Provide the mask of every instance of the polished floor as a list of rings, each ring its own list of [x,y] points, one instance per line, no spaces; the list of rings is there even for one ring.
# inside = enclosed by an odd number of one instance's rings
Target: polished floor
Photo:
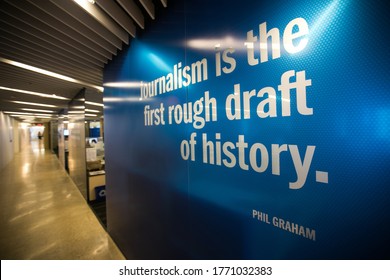
[[[42,147],[41,141],[35,140],[26,148],[22,152],[15,154],[14,158],[0,173],[0,257],[3,261],[7,259],[26,260],[32,259],[57,260],[120,260],[125,258],[97,219],[81,194],[57,159],[56,155]]]

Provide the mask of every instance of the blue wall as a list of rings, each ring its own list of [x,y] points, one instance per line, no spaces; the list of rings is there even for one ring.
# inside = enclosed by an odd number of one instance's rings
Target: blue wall
[[[166,79],[165,92],[157,87],[157,96],[145,96],[145,87],[121,88],[106,87],[104,92],[108,230],[128,258],[151,259],[372,259],[389,258],[390,162],[390,60],[388,48],[390,37],[386,1],[238,1],[188,1],[169,1],[169,8],[161,11],[157,22],[153,23],[106,67],[104,75],[105,82],[141,82],[145,85],[162,77]],[[187,75],[196,76],[192,66],[201,61],[207,64],[207,78],[203,70],[200,80],[191,81]],[[186,124],[180,111],[185,105],[199,113]],[[169,82],[176,75],[174,65],[184,85],[171,89]],[[263,39],[260,29],[277,34],[266,44],[258,42]]]

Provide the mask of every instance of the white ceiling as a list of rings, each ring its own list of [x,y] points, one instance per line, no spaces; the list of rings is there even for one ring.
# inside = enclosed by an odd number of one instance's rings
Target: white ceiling
[[[148,22],[155,19],[155,11],[167,6],[167,0],[95,0],[94,5],[87,0],[0,0],[0,111],[8,111],[30,113],[26,109],[54,110],[57,114],[62,108],[66,108],[68,103],[78,92],[84,88],[91,92],[96,93],[97,100],[102,97],[102,93],[97,90],[95,86],[102,87],[103,68],[136,34],[144,29]],[[72,78],[78,82],[65,81],[11,65],[6,61],[13,61],[36,67]],[[9,90],[10,88],[20,90],[51,94],[64,97],[69,100],[63,100],[36,96]],[[58,107],[52,108],[15,103],[11,101],[17,101],[50,104]],[[48,121],[36,115],[35,122]],[[93,109],[102,111],[101,106]]]

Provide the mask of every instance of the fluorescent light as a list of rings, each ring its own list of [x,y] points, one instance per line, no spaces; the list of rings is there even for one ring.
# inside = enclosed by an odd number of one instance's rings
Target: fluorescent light
[[[85,116],[93,116],[94,117],[98,115],[94,114],[85,114]]]
[[[0,57],[0,61],[5,63],[31,71],[35,72],[49,76],[59,79],[74,83],[76,83],[95,88],[101,92],[103,92],[104,88],[103,87],[94,85],[80,81],[70,77],[53,72],[43,69],[29,65],[11,60]]]
[[[36,115],[33,117],[29,117],[23,116],[24,119],[25,118],[29,118],[33,119],[38,118],[45,118],[50,119],[53,117],[49,116]],[[11,115],[9,116],[16,117],[17,117],[21,118],[22,116],[20,115]]]
[[[97,106],[104,107],[104,105],[100,103],[93,102],[87,101],[85,101],[86,104],[93,105]]]
[[[20,110],[26,111],[41,112],[50,113],[54,113],[54,111],[48,110],[33,109],[29,108],[23,108]]]
[[[99,113],[100,111],[99,110],[85,109],[85,112],[94,112]]]
[[[54,116],[50,114],[38,113],[30,113],[20,112],[8,111],[4,111],[4,113],[15,115],[24,115],[39,116]]]
[[[27,115],[31,115],[28,113],[20,112],[8,111],[4,111],[4,113],[9,114],[14,114]]]
[[[50,107],[54,108],[58,106],[46,104],[36,103],[31,102],[17,101],[9,101],[11,102],[21,104],[30,105],[37,106],[46,107]]]
[[[18,89],[3,87],[4,86],[0,86],[0,89],[3,90],[11,91],[16,92],[33,95],[49,98],[65,100],[69,100],[70,99],[60,96],[58,96],[54,94],[49,94],[37,92],[30,91]]]

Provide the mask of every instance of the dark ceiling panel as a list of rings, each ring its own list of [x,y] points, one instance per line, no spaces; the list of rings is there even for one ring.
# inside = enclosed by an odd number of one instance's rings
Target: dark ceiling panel
[[[75,31],[51,15],[46,13],[34,5],[27,1],[22,1],[6,0],[9,4],[13,5],[22,11],[28,14],[32,17],[40,21],[46,25],[48,29],[55,29],[55,31],[51,31],[59,37],[66,41],[73,40],[77,47],[84,50],[85,53],[90,53],[94,56],[96,56],[107,59],[111,58],[111,54],[107,51],[102,49],[96,44],[84,36]],[[41,0],[40,3],[44,3]]]
[[[75,2],[71,1],[66,2],[62,0],[49,0],[53,3],[66,12],[70,16],[82,23],[92,31],[95,32],[105,39],[108,42],[114,45],[117,49],[122,49],[122,40],[116,36],[112,33],[99,22],[95,19],[89,14],[79,7]]]
[[[94,58],[90,60],[85,56],[79,54],[76,49],[71,47],[31,26],[26,24],[0,12],[0,17],[1,25],[0,29],[2,41],[7,40],[11,41],[13,45],[18,45],[30,50],[31,54],[44,52],[50,55],[55,55],[60,60],[65,59],[67,61],[87,67],[95,68],[97,67],[101,69],[104,67],[104,63],[96,60]],[[20,29],[16,31],[14,28]],[[14,32],[11,32],[13,28]],[[14,34],[18,34],[18,37]]]
[[[30,113],[25,108],[54,111],[57,113],[68,106],[68,102],[84,88],[88,91],[90,97],[94,100],[102,100],[102,93],[98,91],[97,87],[102,87],[104,66],[122,49],[123,44],[128,44],[131,37],[135,37],[137,28],[144,28],[146,19],[154,18],[155,6],[166,6],[166,1],[158,0],[97,0],[94,5],[84,0],[84,9],[74,1],[68,0],[0,0],[0,110],[5,111]],[[72,82],[63,80],[15,66],[15,64],[29,65],[78,80]],[[67,100],[56,99],[21,93],[14,90],[35,92],[66,97]],[[20,104],[12,101],[52,104],[57,107],[50,108],[34,105]],[[99,110],[98,114],[102,114],[102,107],[93,106],[89,109]],[[35,115],[35,121],[40,119]]]
[[[110,53],[112,55],[116,55],[117,51],[116,47],[105,40],[96,33],[91,30],[72,17],[69,17],[69,15],[61,9],[49,1],[45,1],[45,5],[38,6],[47,13],[55,18],[71,29],[75,32],[79,33],[80,36],[88,38],[89,40]],[[36,5],[40,4],[36,1],[29,0],[32,4]],[[107,57],[110,58],[111,56]]]
[[[67,50],[71,53],[78,57],[81,57],[89,61],[91,61],[104,65],[106,63],[106,59],[95,56],[88,52],[83,49],[78,48],[78,43],[72,39],[66,38],[62,36],[53,28],[36,19],[8,4],[3,2],[0,2],[5,9],[1,11],[3,11],[11,16],[40,31],[40,33],[46,34],[44,37],[36,36],[36,42],[44,47],[46,46],[46,42],[53,45],[49,45],[50,48],[56,48]],[[24,33],[19,32],[15,32],[14,35],[23,38]],[[23,25],[19,29],[23,30]],[[40,40],[41,38],[47,40]]]

